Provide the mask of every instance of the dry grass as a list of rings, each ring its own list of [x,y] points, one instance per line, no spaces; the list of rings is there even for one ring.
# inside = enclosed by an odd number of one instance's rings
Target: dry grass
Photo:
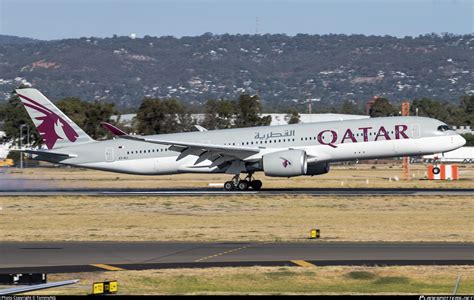
[[[42,188],[46,187],[57,188],[147,188],[151,189],[170,188],[197,188],[208,187],[208,183],[221,183],[230,179],[231,175],[219,174],[184,174],[168,176],[147,176],[131,175],[73,168],[31,168],[29,169],[7,169],[4,174],[0,174],[0,188]],[[334,166],[328,174],[312,177],[302,176],[289,179],[266,177],[262,173],[256,174],[256,178],[263,179],[265,188],[282,188],[325,187],[330,188],[355,187],[426,188],[474,188],[474,165],[465,165],[460,167],[460,174],[461,180],[455,181],[432,181],[426,180],[426,165],[411,165],[412,180],[402,180],[403,174],[401,164],[377,165],[362,164],[351,166]]]
[[[474,242],[474,198],[466,196],[418,196],[396,197],[391,196],[323,197],[277,195],[273,196],[249,195],[245,197],[230,196],[222,197],[75,197],[0,197],[0,241],[143,241],[150,240],[175,241],[306,241],[310,228],[319,227],[324,241],[431,241]],[[457,275],[462,274],[459,294],[474,294],[474,268],[457,266],[431,267],[325,267],[309,268],[293,267],[277,268],[263,267],[161,270],[105,272],[49,275],[49,281],[80,278],[81,283],[71,286],[37,292],[33,294],[53,295],[90,293],[92,281],[119,280],[120,294],[319,294],[344,293],[348,294],[373,293],[451,294]],[[222,182],[230,177],[225,175],[187,175],[144,177],[77,169],[63,169],[40,168],[21,170],[11,169],[8,173],[0,175],[0,188],[29,188],[46,187],[81,188],[165,188],[205,187],[211,182]],[[414,166],[414,181],[388,181],[389,177],[402,177],[401,166],[362,165],[348,168],[337,167],[328,174],[316,177],[302,177],[291,179],[263,178],[265,187],[342,187],[367,187],[367,178],[371,187],[414,187],[473,188],[474,172],[473,167],[460,169],[463,180],[435,182],[419,179],[424,177],[424,167]]]
[[[441,241],[474,242],[474,198],[467,196],[408,196],[404,197],[390,196],[356,196],[352,197],[330,196],[313,197],[309,196],[289,196],[283,195],[267,196],[250,195],[243,197],[236,196],[192,197],[153,196],[147,197],[112,197],[67,196],[45,197],[0,197],[0,241],[139,241],[155,240],[166,241],[305,241],[311,228],[317,227],[321,228],[322,240],[329,241]]]
[[[188,269],[132,271],[104,272],[69,274],[54,274],[49,276],[49,280],[53,281],[77,278],[81,279],[80,283],[72,286],[36,292],[34,294],[52,295],[71,294],[90,294],[92,283],[97,281],[118,280],[119,286],[119,294],[336,294],[447,294],[451,294],[457,277],[461,274],[461,279],[458,294],[474,294],[474,266],[406,266],[404,267],[320,267],[312,268],[290,267],[258,267],[236,268]]]

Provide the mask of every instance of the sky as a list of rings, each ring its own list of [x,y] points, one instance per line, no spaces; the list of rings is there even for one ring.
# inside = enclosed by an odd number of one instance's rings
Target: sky
[[[0,34],[21,36],[46,40],[85,37],[110,37],[115,34],[121,36],[135,34],[138,38],[145,35],[156,36],[195,36],[210,32],[216,34],[248,34],[283,33],[289,35],[295,35],[299,33],[314,34],[353,34],[405,36],[415,36],[428,33],[444,33],[465,34],[474,33],[474,0],[316,0],[153,0],[0,0]]]

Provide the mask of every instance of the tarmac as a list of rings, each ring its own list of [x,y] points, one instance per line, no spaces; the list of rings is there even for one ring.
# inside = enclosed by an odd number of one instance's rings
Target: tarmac
[[[443,195],[454,196],[474,196],[474,189],[468,189],[448,188],[450,189],[428,188],[295,188],[291,189],[285,188],[281,188],[263,189],[259,191],[247,190],[249,191],[225,191],[221,188],[208,188],[178,189],[135,189],[128,188],[124,189],[10,189],[4,189],[0,192],[0,196],[98,196],[197,196],[248,195],[256,194],[266,196],[283,194],[288,195],[299,195],[322,196],[332,195],[341,196],[381,195],[400,196],[408,196],[406,195],[419,196],[434,195],[439,196]]]
[[[178,268],[234,267],[239,266],[299,266],[303,267],[345,265],[355,266],[360,265],[372,266],[409,265],[474,265],[474,243],[426,243],[322,242],[318,240],[310,240],[303,242],[294,243],[274,242],[223,242],[215,243],[193,242],[1,242],[0,247],[0,273],[17,273],[34,272],[57,273],[153,269]]]

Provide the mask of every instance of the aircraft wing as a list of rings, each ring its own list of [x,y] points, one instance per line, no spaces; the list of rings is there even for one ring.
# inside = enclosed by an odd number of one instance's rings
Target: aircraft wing
[[[228,161],[239,160],[243,160],[248,157],[260,152],[260,148],[239,146],[221,145],[175,141],[151,139],[145,137],[125,135],[127,136],[119,136],[122,138],[150,143],[170,146],[170,150],[181,152],[177,159],[177,161],[189,155],[195,155],[199,157],[195,163],[195,165],[207,159],[213,161],[212,166],[217,166]]]
[[[47,283],[34,285],[30,286],[23,286],[11,288],[4,289],[0,289],[0,295],[9,295],[28,292],[56,287],[73,284],[79,282],[79,278],[74,280],[68,280],[64,281]]]
[[[197,129],[198,129],[198,131],[202,132],[209,131],[207,129],[201,126],[196,124],[196,125],[193,126]]]

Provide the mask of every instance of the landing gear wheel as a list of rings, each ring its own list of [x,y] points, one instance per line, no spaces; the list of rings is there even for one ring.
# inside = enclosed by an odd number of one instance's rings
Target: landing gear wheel
[[[238,182],[237,189],[240,191],[244,191],[248,190],[249,186],[249,184],[246,180],[242,180]]]
[[[253,180],[252,182],[251,180],[251,184],[250,182],[252,189],[253,189],[257,191],[261,189],[262,185],[262,181],[260,180]]]
[[[228,181],[224,183],[224,190],[229,191],[230,191],[234,190],[235,186],[234,188],[234,183],[232,181]]]

